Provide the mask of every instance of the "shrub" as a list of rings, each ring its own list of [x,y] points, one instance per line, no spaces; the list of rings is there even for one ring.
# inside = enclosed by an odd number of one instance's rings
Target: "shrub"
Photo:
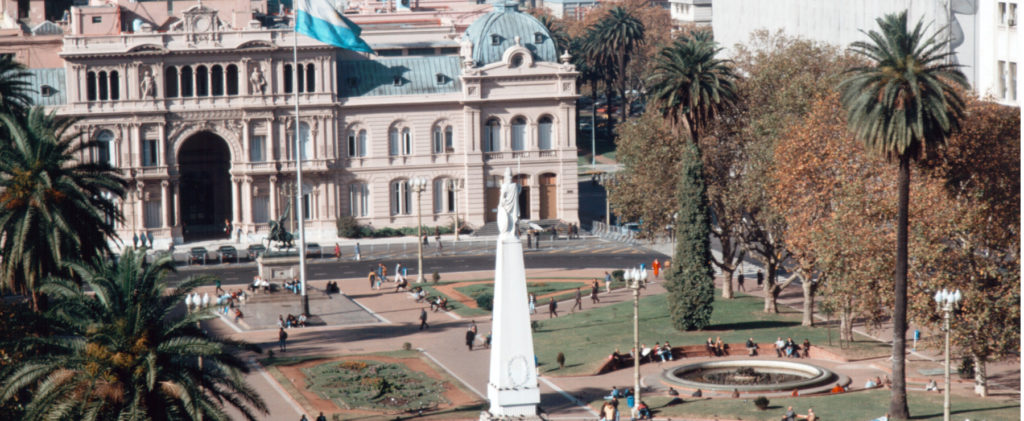
[[[338,237],[349,238],[360,238],[362,231],[361,227],[355,217],[351,216],[343,216],[337,219],[337,233]]]
[[[392,237],[401,236],[404,234],[400,230],[393,228],[388,227],[384,227],[373,231],[373,237],[377,238],[386,237]]]
[[[559,369],[563,369],[565,364],[565,357],[563,353],[559,352],[557,355],[556,360],[559,365]]]
[[[769,400],[764,396],[758,396],[753,402],[758,409],[761,410],[765,410],[768,408],[769,404]]]
[[[360,361],[345,361],[339,364],[339,366],[342,369],[353,371],[359,371],[364,370],[368,365],[364,362]]]
[[[613,279],[613,280],[619,282],[624,281],[624,270],[616,270],[612,272],[611,271],[611,275]]]
[[[432,273],[432,281],[435,285],[436,284],[441,280],[441,275],[436,271]]]
[[[959,376],[963,379],[970,379],[974,378],[975,372],[975,366],[973,358],[969,356],[964,356],[961,361],[958,371]]]
[[[404,342],[402,346],[402,349],[408,351],[412,349],[412,347],[411,343],[407,342]]]
[[[489,311],[493,310],[493,298],[492,294],[488,293],[484,293],[476,297],[476,302],[478,307],[485,310]]]

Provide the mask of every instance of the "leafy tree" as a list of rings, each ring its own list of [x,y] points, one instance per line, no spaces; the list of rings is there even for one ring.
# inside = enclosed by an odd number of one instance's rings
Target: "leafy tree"
[[[107,240],[115,237],[113,221],[120,220],[121,214],[112,200],[123,197],[126,184],[107,163],[82,162],[78,159],[99,144],[94,141],[79,142],[78,136],[70,134],[74,120],[56,116],[55,112],[48,113],[41,107],[33,107],[23,119],[1,114],[0,119],[10,134],[10,141],[0,146],[0,243],[3,258],[0,268],[5,288],[31,294],[35,311],[43,308],[39,288],[46,277],[57,273],[63,262],[69,259],[91,259],[109,253]]]
[[[626,97],[628,76],[626,72],[628,61],[633,57],[634,51],[644,43],[645,29],[643,23],[623,7],[615,6],[599,22],[588,30],[587,40],[589,44],[588,49],[592,58],[598,58],[594,61],[613,61],[608,58],[614,56],[617,82],[620,94],[624,100],[621,109],[621,120],[625,121],[628,114],[629,105]]]
[[[30,95],[31,90],[31,85],[28,81],[29,74],[24,65],[14,60],[12,53],[0,56],[0,113],[19,116],[25,113],[32,103]]]
[[[703,170],[697,145],[687,142],[682,159],[682,174],[678,189],[678,202],[679,208],[675,226],[677,242],[667,279],[666,288],[669,294],[669,311],[675,328],[681,330],[699,330],[709,326],[713,309],[714,291],[713,272],[710,265],[710,224],[708,212]]]
[[[548,9],[534,9],[530,11],[545,27],[548,31],[555,45],[556,52],[560,54],[565,50],[569,49],[569,36],[564,27],[562,21],[556,18],[546,11]],[[534,11],[544,10],[542,12],[538,13]]]
[[[867,32],[870,42],[859,41],[851,44],[851,50],[869,60],[872,64],[851,68],[849,77],[841,85],[843,107],[847,110],[849,129],[872,151],[898,161],[898,204],[893,319],[893,390],[889,413],[895,419],[907,419],[909,415],[906,398],[905,369],[905,345],[907,308],[907,250],[910,171],[911,161],[925,151],[938,147],[959,127],[964,105],[954,86],[967,87],[966,79],[946,52],[946,43],[935,36],[926,36],[923,23],[919,21],[912,30],[908,29],[907,11],[877,19],[880,30]]]
[[[240,350],[260,351],[256,345],[212,337],[199,327],[199,322],[217,317],[207,310],[175,316],[186,295],[212,280],[206,277],[191,278],[167,294],[166,274],[175,271],[169,257],[160,258],[151,264],[144,263],[145,252],[128,249],[117,263],[97,257],[89,264],[73,263],[68,266],[71,272],[85,283],[93,293],[87,295],[76,281],[66,278],[52,279],[41,288],[60,303],[45,315],[58,335],[24,340],[31,351],[21,364],[3,373],[0,389],[0,400],[7,401],[21,391],[29,390],[33,396],[25,407],[26,419],[65,419],[88,420],[113,419],[184,419],[229,420],[229,415],[222,410],[225,403],[235,407],[248,419],[255,420],[257,412],[267,414],[267,406],[241,375],[249,370],[238,354]]]

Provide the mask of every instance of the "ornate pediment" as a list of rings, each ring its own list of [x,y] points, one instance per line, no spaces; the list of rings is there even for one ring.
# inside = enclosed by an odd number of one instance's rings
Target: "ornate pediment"
[[[219,45],[220,37],[220,31],[224,25],[219,19],[216,10],[207,7],[201,4],[199,4],[188,9],[182,13],[183,30],[187,33],[187,39],[190,45],[195,45],[209,42]]]

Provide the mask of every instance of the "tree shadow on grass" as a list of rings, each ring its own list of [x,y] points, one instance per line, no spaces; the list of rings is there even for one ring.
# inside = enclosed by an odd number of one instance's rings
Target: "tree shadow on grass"
[[[787,328],[800,326],[801,322],[791,321],[747,321],[749,322],[730,323],[710,326],[706,331],[727,331],[731,330],[735,331],[744,330],[767,329],[776,328]]]
[[[983,408],[978,408],[955,410],[951,410],[950,414],[952,415],[974,413],[980,413],[988,411],[993,411],[1005,409],[1020,408],[1020,405],[1008,405],[1004,406]],[[935,413],[911,415],[910,419],[928,419],[939,418],[944,415],[940,412]]]

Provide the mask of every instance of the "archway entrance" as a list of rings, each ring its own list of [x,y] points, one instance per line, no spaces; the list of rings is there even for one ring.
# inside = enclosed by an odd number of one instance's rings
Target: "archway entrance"
[[[232,207],[230,183],[230,152],[226,143],[221,137],[209,132],[200,132],[186,139],[178,153],[178,169],[180,176],[180,211],[183,235],[186,242],[218,238],[228,238],[230,233],[224,233],[224,221],[231,218]]]
[[[527,220],[531,219],[530,206],[530,188],[528,184],[529,179],[529,175],[523,174],[518,174],[513,177],[515,183],[520,184],[520,194],[518,198],[519,204],[520,219]]]

